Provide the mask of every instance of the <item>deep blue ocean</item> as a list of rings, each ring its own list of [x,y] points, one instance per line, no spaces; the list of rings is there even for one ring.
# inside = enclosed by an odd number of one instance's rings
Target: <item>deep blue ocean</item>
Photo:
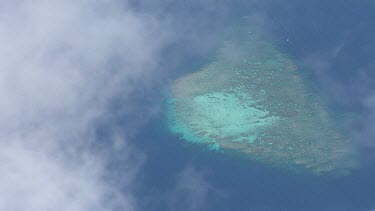
[[[181,21],[181,34],[189,32],[194,33],[198,40],[182,36],[178,42],[165,51],[165,58],[161,62],[161,67],[172,73],[165,79],[165,83],[157,84],[154,89],[148,91],[149,99],[139,99],[139,104],[153,104],[162,110],[147,123],[140,126],[139,132],[134,135],[132,144],[144,153],[146,160],[137,179],[136,197],[141,199],[140,210],[161,211],[172,210],[176,211],[191,210],[226,211],[310,211],[358,211],[375,210],[375,138],[373,137],[375,128],[370,104],[366,101],[375,89],[375,1],[334,0],[296,1],[298,0],[270,1],[251,3],[244,1],[209,1],[213,4],[223,4],[218,11],[202,8],[201,3],[173,3],[162,11],[154,11],[157,13],[174,16],[176,22]],[[299,70],[309,78],[314,87],[326,101],[332,111],[352,114],[356,116],[356,120],[350,123],[342,122],[352,140],[359,149],[361,168],[346,176],[335,177],[298,174],[281,169],[273,168],[241,158],[219,153],[210,152],[203,147],[186,143],[169,133],[165,124],[164,109],[166,84],[179,76],[196,70],[212,52],[220,38],[219,34],[244,16],[255,17],[268,34],[267,39],[284,52],[290,55],[299,66]],[[178,185],[182,181],[191,185]],[[138,113],[144,112],[141,105]]]

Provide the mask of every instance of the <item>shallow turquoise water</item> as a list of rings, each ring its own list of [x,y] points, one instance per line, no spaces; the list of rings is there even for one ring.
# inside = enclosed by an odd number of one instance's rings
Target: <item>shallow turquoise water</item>
[[[292,59],[278,50],[270,44],[254,36],[243,36],[249,30],[245,27],[238,30],[236,35],[224,42],[213,61],[194,73],[188,74],[176,80],[171,87],[172,96],[168,104],[168,124],[170,129],[174,134],[178,134],[183,140],[208,146],[211,150],[224,152],[229,151],[235,151],[251,158],[271,165],[293,169],[297,168],[308,169],[317,174],[335,171],[347,172],[356,167],[355,151],[345,136],[341,133],[321,99],[306,86]]]
[[[272,165],[270,160],[260,158],[253,154],[237,153],[230,153],[225,149],[220,153],[208,152],[206,144],[199,142],[192,143],[169,131],[165,131],[162,124],[166,119],[161,119],[143,130],[136,142],[143,149],[147,149],[147,169],[139,179],[147,178],[144,190],[146,196],[155,196],[150,204],[148,199],[141,202],[142,206],[148,206],[144,210],[190,210],[192,204],[191,195],[201,199],[206,198],[200,210],[226,211],[230,210],[289,211],[330,211],[334,210],[365,211],[374,209],[375,184],[374,149],[362,145],[366,140],[366,135],[372,144],[372,134],[355,134],[360,136],[355,143],[365,148],[360,150],[361,167],[347,176],[333,177],[329,175],[319,176],[308,174],[297,174],[288,167],[294,163],[286,162],[288,166]],[[310,97],[309,102],[317,101],[327,112],[329,117],[336,114],[340,119],[343,112],[363,112],[355,106],[362,102],[364,95],[357,95],[359,91],[355,85],[358,71],[365,72],[372,85],[375,73],[369,64],[374,63],[375,47],[373,24],[375,20],[374,8],[359,1],[302,1],[257,1],[266,4],[274,4],[272,11],[266,6],[267,11],[260,12],[269,16],[268,23],[272,21],[272,35],[275,39],[271,46],[281,48],[278,52],[286,53],[293,56],[293,61],[298,67],[297,73]],[[315,68],[304,63],[306,56],[314,55],[331,66],[321,71],[334,82],[326,85],[319,83],[321,78],[314,78]],[[184,180],[185,184],[192,184],[183,187],[195,187],[175,192],[173,183],[186,165],[197,169],[199,175],[189,175],[193,181],[204,181],[200,183],[195,183]],[[187,62],[180,68],[173,69],[179,76],[186,74],[186,70],[198,72],[217,60],[209,61],[202,67],[192,67],[190,57],[186,57]],[[344,159],[333,160],[327,156],[337,157],[330,146],[335,143],[322,143],[328,150],[324,157],[336,164],[335,170],[345,168],[350,169],[349,165],[340,164]],[[276,116],[277,103],[266,100],[258,103]],[[162,201],[159,196],[169,195],[171,189],[176,197],[177,207],[170,207],[170,201]],[[327,110],[315,93],[322,91],[330,101],[330,108],[335,110]],[[336,131],[343,137],[340,142],[346,145],[346,137],[337,126],[336,120],[330,118],[331,130]],[[346,132],[350,132],[364,124],[370,123],[358,118],[358,124],[349,125]],[[341,82],[344,86],[339,90],[342,95],[337,96],[332,92]],[[342,47],[336,57],[331,57],[330,52],[338,46]],[[316,148],[317,144],[308,147],[301,143],[301,152]],[[243,13],[235,11],[235,16],[249,15],[249,9],[245,7]],[[308,117],[309,121],[304,125],[314,125],[313,122],[325,122]],[[317,86],[314,93],[306,88],[309,83]],[[288,112],[282,113],[282,106],[278,112],[278,117],[288,117]],[[322,123],[322,128],[311,126],[311,130],[323,130],[327,123]],[[256,93],[248,94],[254,99],[262,98]],[[198,19],[198,23],[202,22],[202,16],[192,15]],[[307,104],[302,103],[306,108],[315,114]],[[299,145],[297,141],[288,139],[295,145]],[[344,153],[349,162],[353,158]],[[287,134],[293,134],[281,125]],[[283,86],[279,85],[280,93],[283,93]],[[338,150],[348,148],[337,145]],[[239,158],[236,154],[242,154],[245,159]],[[362,116],[369,116],[365,109]],[[207,194],[202,198],[200,190]],[[301,80],[305,77],[309,77],[309,81]],[[188,193],[192,190],[198,190],[190,195]],[[222,21],[216,17],[212,20]],[[274,100],[280,102],[281,97]],[[208,186],[212,188],[204,192]],[[280,94],[273,94],[276,98]],[[215,189],[219,192],[216,196]],[[252,1],[241,1],[246,3]]]

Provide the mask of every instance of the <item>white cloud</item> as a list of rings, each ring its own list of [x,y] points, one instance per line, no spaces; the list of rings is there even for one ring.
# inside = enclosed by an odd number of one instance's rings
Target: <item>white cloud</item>
[[[151,77],[158,61],[158,53],[166,42],[167,32],[160,29],[162,23],[147,15],[134,12],[122,1],[94,1],[82,0],[50,1],[39,0],[31,1],[6,1],[0,2],[0,184],[0,210],[19,211],[23,210],[36,211],[50,210],[61,211],[112,210],[132,210],[136,208],[136,203],[129,191],[139,166],[142,162],[142,156],[128,149],[128,145],[118,143],[123,137],[114,136],[116,149],[121,148],[123,155],[121,177],[106,171],[106,166],[109,161],[106,153],[93,152],[89,146],[97,140],[93,132],[96,121],[109,116],[108,105],[113,97],[120,95],[125,96],[133,90],[127,83],[137,81],[141,85]],[[117,179],[121,179],[121,185],[116,184]],[[130,112],[132,108],[125,108]]]

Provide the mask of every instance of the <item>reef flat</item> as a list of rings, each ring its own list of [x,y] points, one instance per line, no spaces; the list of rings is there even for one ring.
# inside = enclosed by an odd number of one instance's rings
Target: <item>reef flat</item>
[[[336,172],[347,172],[356,167],[357,163],[352,145],[334,122],[318,95],[309,89],[305,83],[292,59],[278,50],[271,44],[255,37],[248,36],[244,30],[241,35],[224,42],[211,62],[199,70],[181,77],[174,81],[171,87],[171,96],[168,102],[168,126],[172,132],[179,135],[183,140],[208,146],[212,150],[223,152],[229,151],[239,153],[254,160],[280,167],[309,170],[317,174]]]

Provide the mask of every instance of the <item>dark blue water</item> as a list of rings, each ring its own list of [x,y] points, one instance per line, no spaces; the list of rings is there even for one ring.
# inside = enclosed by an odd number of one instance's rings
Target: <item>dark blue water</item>
[[[225,210],[263,210],[282,211],[321,210],[358,211],[375,209],[375,156],[373,130],[375,126],[370,114],[373,108],[363,103],[375,88],[375,2],[367,1],[324,1],[320,0],[312,1],[279,1],[266,1],[251,3],[247,1],[216,1],[214,9],[208,9],[206,4],[194,2],[188,3],[170,3],[160,9],[148,4],[153,12],[173,17],[176,22],[181,22],[179,39],[176,44],[165,50],[166,59],[161,61],[161,67],[171,72],[169,79],[165,79],[166,83],[179,75],[192,71],[208,57],[220,39],[220,32],[245,15],[254,17],[267,32],[267,38],[280,49],[293,57],[302,71],[308,73],[312,83],[326,100],[332,110],[346,113],[350,112],[358,116],[354,123],[343,124],[360,150],[361,168],[348,176],[336,177],[305,175],[268,167],[248,160],[222,154],[209,152],[200,147],[182,142],[168,132],[164,124],[163,111],[148,123],[142,126],[134,136],[134,145],[146,155],[146,162],[140,171],[136,191],[136,197],[141,199],[140,210],[212,210],[216,211]],[[165,87],[159,84],[147,93],[148,99],[140,98],[136,102],[142,105],[154,105],[163,107],[163,91]],[[199,40],[181,35],[187,32],[195,33]],[[145,112],[147,107],[140,106],[139,113]],[[119,124],[129,122],[120,119]],[[181,176],[181,172],[189,172],[185,176]],[[193,185],[181,186],[181,182]],[[137,5],[141,9],[146,5]]]

